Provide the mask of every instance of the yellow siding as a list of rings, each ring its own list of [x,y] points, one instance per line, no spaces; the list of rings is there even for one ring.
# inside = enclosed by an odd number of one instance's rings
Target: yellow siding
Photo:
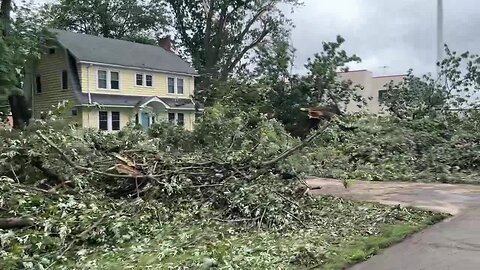
[[[193,130],[194,128],[195,117],[195,113],[193,112],[185,112],[185,129],[188,130]]]
[[[100,110],[96,108],[92,108],[84,107],[82,111],[82,126],[85,128],[92,128],[99,129],[99,111],[108,111],[110,114],[112,111],[116,112],[120,112],[120,129],[123,129],[131,120],[135,120],[134,119],[133,109],[117,108],[107,108]]]
[[[46,54],[38,62],[36,70],[36,75],[41,75],[42,93],[36,93],[36,87],[34,87],[33,100],[33,108],[34,118],[40,118],[41,113],[44,112],[52,111],[54,106],[65,100],[74,100],[70,82],[69,83],[69,89],[65,90],[61,90],[61,78],[62,70],[67,70],[67,63],[65,57],[65,51],[57,47],[54,54]],[[65,117],[66,118],[72,115],[70,111]]]
[[[176,97],[179,98],[188,98],[193,94],[194,86],[194,80],[192,76],[187,76],[173,75],[157,72],[143,71],[131,69],[113,68],[94,65],[81,64],[81,68],[79,70],[81,80],[82,90],[84,92],[107,94],[146,96]],[[99,89],[97,85],[97,72],[99,69],[119,72],[120,80],[119,90]],[[167,94],[167,77],[183,78],[184,82],[184,94],[182,95]],[[135,86],[135,77],[137,73],[144,73],[153,76],[153,87],[139,86]]]
[[[81,112],[82,118],[82,126],[85,128],[93,128],[98,129],[99,125],[99,109],[93,108],[84,107]],[[125,108],[106,108],[100,111],[107,111],[109,112],[116,111],[120,112],[120,128],[122,129],[126,126],[131,122],[135,121],[135,112],[133,109]],[[193,130],[194,126],[195,118],[194,112],[188,111],[176,111],[174,112],[184,113],[185,129],[188,130]],[[168,112],[162,112],[158,114],[157,119],[160,121],[168,121]]]

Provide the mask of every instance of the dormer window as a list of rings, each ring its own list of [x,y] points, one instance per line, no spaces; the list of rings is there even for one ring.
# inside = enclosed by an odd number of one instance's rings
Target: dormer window
[[[184,80],[180,78],[177,78],[177,94],[183,94],[184,92]]]
[[[183,95],[184,93],[184,80],[185,79],[181,78],[168,77],[167,82],[168,94],[174,94]]]
[[[136,74],[136,85],[139,86],[143,86],[143,74]]]
[[[98,70],[98,88],[105,89],[107,88],[107,71],[103,70]]]
[[[119,90],[119,82],[120,84],[119,77],[119,72],[115,71],[102,70],[98,70],[97,73],[97,85],[98,89],[102,89]]]
[[[135,76],[135,85],[138,86],[143,86],[152,87],[153,85],[153,76],[149,74],[141,73],[136,73]]]
[[[153,79],[152,75],[145,75],[145,80],[146,86],[151,86],[149,87],[153,86]]]

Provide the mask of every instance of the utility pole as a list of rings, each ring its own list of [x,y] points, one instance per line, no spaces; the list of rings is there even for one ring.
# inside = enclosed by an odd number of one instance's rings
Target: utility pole
[[[443,0],[437,0],[437,63],[440,63],[443,59],[444,48],[443,29]],[[437,73],[439,77],[440,75],[441,69],[438,65],[437,68]]]

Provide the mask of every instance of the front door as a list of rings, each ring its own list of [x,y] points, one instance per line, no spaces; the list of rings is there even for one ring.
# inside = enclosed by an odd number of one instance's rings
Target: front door
[[[150,118],[148,114],[149,113],[142,112],[141,115],[141,123],[144,128],[149,128],[150,124]]]

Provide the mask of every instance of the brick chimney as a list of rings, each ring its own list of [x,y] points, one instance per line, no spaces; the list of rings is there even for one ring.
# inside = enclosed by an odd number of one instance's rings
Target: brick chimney
[[[168,35],[164,37],[159,39],[158,43],[160,47],[161,47],[168,51],[173,52],[174,52],[174,41],[172,40],[170,35]]]

